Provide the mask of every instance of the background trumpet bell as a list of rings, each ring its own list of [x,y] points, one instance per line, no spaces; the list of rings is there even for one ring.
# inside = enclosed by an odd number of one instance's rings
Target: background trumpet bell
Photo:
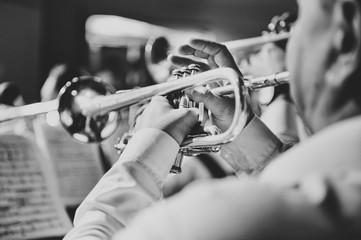
[[[92,99],[101,96],[110,95],[115,93],[115,89],[110,85],[100,81],[100,78],[96,77],[87,76],[85,77],[75,78],[70,82],[67,83],[61,90],[59,96],[59,109],[58,109],[61,122],[66,131],[75,139],[81,142],[91,143],[94,142],[99,142],[110,136],[117,129],[120,119],[120,115],[119,111],[115,111],[87,116],[83,114],[83,107],[90,103]]]
[[[172,67],[171,63],[166,59],[171,51],[171,47],[169,41],[165,37],[161,36],[149,39],[145,47],[145,61],[146,67],[153,79],[156,83],[160,83],[165,82],[169,78]]]

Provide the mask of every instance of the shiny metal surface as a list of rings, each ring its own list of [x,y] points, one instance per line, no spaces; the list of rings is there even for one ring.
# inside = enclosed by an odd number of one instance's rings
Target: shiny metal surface
[[[92,100],[100,96],[107,96],[115,93],[115,89],[111,85],[101,82],[100,78],[96,77],[87,76],[85,77],[75,78],[70,82],[67,83],[61,90],[58,97],[60,122],[67,132],[75,139],[81,142],[90,143],[95,142],[99,142],[109,137],[115,131],[118,126],[120,118],[120,114],[117,110],[90,115],[84,115],[83,112],[84,107],[91,103]]]
[[[62,124],[67,131],[76,139],[83,142],[96,142],[101,141],[112,134],[115,130],[118,124],[120,118],[119,109],[129,106],[157,95],[166,95],[172,92],[188,88],[204,85],[214,81],[229,79],[231,84],[223,87],[212,89],[212,92],[221,95],[234,93],[236,102],[236,112],[230,128],[224,133],[214,136],[196,137],[189,141],[187,140],[182,146],[185,152],[198,146],[216,146],[233,140],[239,131],[237,122],[240,118],[239,114],[240,102],[238,75],[233,69],[227,68],[220,68],[197,74],[180,79],[134,90],[116,92],[112,87],[101,82],[99,78],[95,77],[83,77],[74,79],[74,81],[67,83],[61,91],[57,100],[26,105],[2,110],[0,114],[0,123],[2,122],[21,117],[33,116],[39,114],[57,110],[59,111]],[[246,87],[252,89],[277,85],[287,83],[289,76],[288,71],[267,76],[251,79],[246,79],[244,83]]]

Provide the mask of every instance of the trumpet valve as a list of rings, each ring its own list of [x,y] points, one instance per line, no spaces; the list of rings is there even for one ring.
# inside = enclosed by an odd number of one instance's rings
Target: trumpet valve
[[[207,153],[215,153],[220,151],[221,147],[222,146],[218,145],[214,145],[216,146],[198,146],[187,148],[182,148],[181,146],[180,153],[181,151],[184,156],[196,156],[200,154]],[[193,138],[198,137],[202,137],[206,136],[217,135],[222,133],[220,129],[217,127],[213,125],[208,125],[204,127],[203,126],[203,131],[202,133],[194,134],[189,135],[185,141],[184,140],[183,144],[186,143],[186,144],[191,142]]]
[[[190,64],[188,67],[189,70],[191,75],[198,73],[201,69],[199,64]]]
[[[183,76],[183,72],[182,69],[176,69],[172,71],[172,75],[174,79],[178,79],[182,77]]]

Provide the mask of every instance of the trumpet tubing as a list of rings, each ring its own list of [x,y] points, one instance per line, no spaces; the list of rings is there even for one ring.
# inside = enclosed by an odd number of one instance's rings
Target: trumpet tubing
[[[174,81],[134,90],[118,91],[115,94],[104,97],[100,96],[90,101],[87,105],[83,105],[83,112],[87,115],[105,113],[105,112],[129,106],[143,100],[148,99],[156,95],[164,95],[170,92],[178,90],[186,87],[194,87],[203,84],[200,82],[196,82],[204,76],[208,78],[214,73],[211,71],[206,76],[204,72],[190,77],[192,82],[194,82],[194,86],[187,86],[187,83],[182,79],[178,82]],[[3,109],[0,113],[0,123],[6,121],[22,117],[32,116],[58,110],[59,108],[59,99],[55,100],[25,105],[26,106],[12,107],[7,109]],[[289,72],[282,72],[256,78],[245,79],[244,83],[247,88],[251,89],[255,89],[273,86],[277,86],[283,84],[288,83],[289,79]],[[210,90],[214,93],[220,95],[230,94],[234,88],[230,85],[216,88]]]
[[[283,40],[287,40],[290,36],[291,34],[288,32],[283,32],[276,34],[272,34],[256,37],[244,39],[235,40],[222,43],[228,48],[231,53],[235,53],[239,51],[246,51],[244,50],[251,51],[252,49],[256,49],[265,44],[279,41]]]
[[[245,87],[251,90],[259,89],[261,88],[278,86],[280,85],[289,83],[289,72],[285,71],[286,72],[281,72],[273,74],[255,78],[244,79],[244,83]],[[232,89],[229,85],[225,85],[227,86],[224,86],[212,89],[211,92],[218,95],[224,95],[232,93]]]

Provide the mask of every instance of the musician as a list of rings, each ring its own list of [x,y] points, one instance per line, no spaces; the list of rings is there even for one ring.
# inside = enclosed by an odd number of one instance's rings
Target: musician
[[[193,109],[173,110],[164,98],[156,96],[144,112],[137,125],[138,130],[118,162],[103,178],[79,208],[75,220],[75,226],[65,239],[209,239],[360,239],[361,207],[361,164],[360,160],[361,124],[360,71],[361,47],[361,0],[298,0],[300,14],[288,46],[287,63],[291,76],[291,94],[313,136],[306,141],[294,147],[265,167],[258,179],[239,181],[232,179],[220,180],[191,187],[177,195],[163,205],[150,206],[161,198],[160,189],[172,165],[180,144],[196,122],[197,112]],[[259,170],[285,146],[255,117],[247,102],[247,92],[243,91],[244,130],[236,141],[242,140],[241,145],[232,143],[225,146],[223,154],[236,167],[254,167]],[[212,67],[236,67],[226,48],[221,45],[196,39],[188,46],[189,54],[206,59]],[[193,100],[202,101],[214,112],[218,126],[224,129],[228,126],[233,112],[230,99],[212,95],[202,87],[189,93]],[[245,160],[262,160],[254,165]]]

